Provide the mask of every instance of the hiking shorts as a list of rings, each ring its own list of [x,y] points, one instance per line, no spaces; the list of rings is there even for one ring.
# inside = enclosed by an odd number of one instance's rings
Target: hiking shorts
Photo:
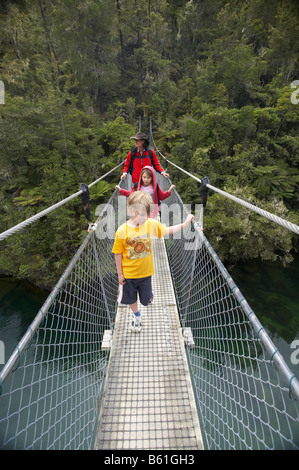
[[[137,297],[139,293],[139,299],[142,305],[147,306],[151,301],[153,297],[151,277],[150,275],[149,277],[133,279],[127,279],[124,285],[119,284],[118,302],[122,304],[129,305],[133,304],[137,301]]]

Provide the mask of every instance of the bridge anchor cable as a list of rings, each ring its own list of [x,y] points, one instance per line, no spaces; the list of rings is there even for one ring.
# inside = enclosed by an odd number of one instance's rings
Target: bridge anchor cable
[[[0,241],[1,241],[16,233],[34,222],[70,201],[82,194],[83,190],[79,190],[79,191],[66,198],[35,215],[31,217],[11,228],[1,233],[0,234]],[[120,164],[93,182],[88,186],[89,188],[101,181],[115,170],[120,167],[124,163],[120,163]]]
[[[295,233],[299,235],[299,226],[271,213],[260,208],[248,202],[243,200],[220,189],[208,183],[206,186],[207,187],[215,192],[216,192],[253,211]],[[196,181],[200,183],[203,181],[197,177],[189,172],[180,167],[171,161],[161,153],[154,142],[154,141],[152,136],[152,140],[157,153],[169,163]]]

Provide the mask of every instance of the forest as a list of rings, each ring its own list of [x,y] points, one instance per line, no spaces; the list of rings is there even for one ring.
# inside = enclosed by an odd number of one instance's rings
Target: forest
[[[131,136],[137,133],[140,119],[145,133],[151,116],[155,141],[164,156],[199,178],[207,175],[212,185],[299,225],[298,164],[299,156],[299,3],[295,0],[230,0],[2,0],[0,16],[0,82],[4,88],[0,108],[0,224],[2,232],[79,190],[80,183],[89,184],[123,161],[132,145]],[[0,243],[0,274],[28,280],[36,285],[52,287],[66,267],[86,235],[87,222],[83,214],[81,200],[77,198]],[[205,234],[223,262],[230,264],[252,259],[279,260],[286,266],[298,252],[298,236],[216,193],[210,192],[204,218]],[[169,164],[170,177],[185,203],[200,203],[199,184]],[[121,175],[121,169],[91,188],[92,208],[109,199]]]

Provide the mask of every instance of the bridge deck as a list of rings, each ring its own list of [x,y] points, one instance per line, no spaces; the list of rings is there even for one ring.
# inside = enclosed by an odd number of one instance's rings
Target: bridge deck
[[[184,343],[180,325],[164,241],[163,239],[155,239],[153,243],[155,266],[155,273],[153,280],[154,301],[149,307],[141,307],[142,317],[142,332],[134,333],[130,330],[131,314],[129,307],[120,306],[117,313],[105,386],[95,445],[95,449],[175,449],[194,450],[203,449],[202,439],[186,356]]]

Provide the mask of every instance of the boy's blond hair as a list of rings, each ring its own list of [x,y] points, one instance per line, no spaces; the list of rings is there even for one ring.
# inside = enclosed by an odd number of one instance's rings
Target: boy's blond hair
[[[127,205],[128,208],[132,208],[133,205],[136,206],[136,211],[137,209],[140,213],[140,209],[144,208],[146,211],[147,215],[149,215],[151,211],[151,206],[153,203],[152,197],[147,193],[143,191],[134,191],[134,192],[130,194],[128,198]]]

